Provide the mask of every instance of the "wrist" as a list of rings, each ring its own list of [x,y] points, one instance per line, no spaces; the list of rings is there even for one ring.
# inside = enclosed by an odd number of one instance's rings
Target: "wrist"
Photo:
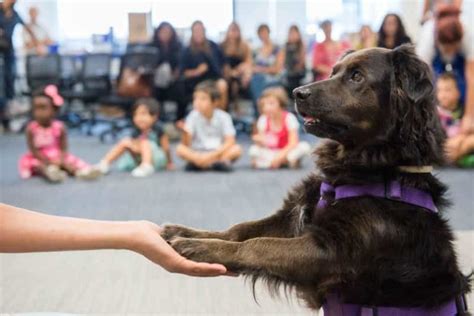
[[[150,240],[155,240],[156,237],[155,234],[159,234],[159,227],[152,222],[144,221],[130,221],[121,223],[124,225],[122,232],[120,244],[122,246],[118,248],[120,248],[136,252],[142,254],[150,247]],[[149,235],[152,234],[153,236]]]

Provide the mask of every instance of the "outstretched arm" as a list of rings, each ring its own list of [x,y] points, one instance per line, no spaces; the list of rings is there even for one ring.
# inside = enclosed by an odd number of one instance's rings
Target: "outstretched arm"
[[[218,276],[226,273],[226,269],[222,265],[192,262],[179,255],[160,237],[161,229],[158,225],[145,221],[132,221],[124,222],[102,221],[54,216],[18,208],[4,204],[0,204],[0,252],[14,253],[25,252],[107,249],[121,249],[130,250],[141,254],[153,262],[161,266],[170,272],[187,274],[194,276]]]

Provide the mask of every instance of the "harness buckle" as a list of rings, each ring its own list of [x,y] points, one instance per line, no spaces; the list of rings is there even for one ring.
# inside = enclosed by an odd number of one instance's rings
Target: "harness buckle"
[[[456,316],[457,315],[465,315],[465,312],[468,312],[468,308],[467,301],[464,293],[461,295],[456,297],[455,301],[457,312]]]
[[[360,316],[379,316],[377,307],[362,307],[361,311]]]
[[[385,182],[385,197],[389,199],[398,200],[400,200],[402,196],[401,187],[401,186],[400,182],[396,181],[390,181],[389,183]]]

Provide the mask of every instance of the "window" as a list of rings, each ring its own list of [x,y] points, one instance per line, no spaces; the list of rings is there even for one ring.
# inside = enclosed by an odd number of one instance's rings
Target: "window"
[[[157,0],[153,1],[135,0],[66,0],[58,1],[58,14],[60,34],[60,39],[89,39],[92,34],[103,34],[108,32],[110,27],[113,27],[115,36],[122,39],[128,37],[128,12],[151,12],[154,27],[162,21],[167,21],[179,28],[189,27],[194,20],[202,20],[206,26],[210,36],[217,36],[220,32],[225,31],[233,16],[232,0],[205,0],[201,1],[185,0]]]

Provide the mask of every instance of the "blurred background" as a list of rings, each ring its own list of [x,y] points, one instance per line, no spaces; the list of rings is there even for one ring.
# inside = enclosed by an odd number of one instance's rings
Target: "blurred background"
[[[377,47],[394,48],[405,43],[413,43],[419,56],[433,69],[440,119],[449,138],[447,145],[449,165],[435,171],[450,187],[449,195],[454,203],[447,215],[456,233],[459,259],[464,272],[469,273],[474,266],[474,202],[472,198],[474,191],[474,0],[205,0],[201,1],[181,0],[5,0],[0,4],[0,201],[51,214],[109,220],[149,220],[159,223],[172,222],[206,229],[221,230],[239,222],[261,218],[277,209],[288,190],[315,167],[308,151],[302,144],[316,145],[320,140],[304,133],[300,119],[294,113],[291,91],[297,86],[327,78],[337,59],[347,50]],[[281,315],[311,314],[290,295],[290,301],[270,298],[263,288],[257,287],[258,305],[254,301],[250,288],[240,278],[194,279],[168,274],[137,256],[123,251],[59,253],[0,255],[0,313],[121,313],[248,315],[258,314]],[[231,119],[234,142],[240,146],[240,159],[223,172],[188,172],[193,164],[177,151],[189,120],[194,90],[198,84],[211,78],[220,96],[213,106]],[[45,87],[53,85],[63,102],[50,119],[61,123],[68,132],[68,150],[87,162],[64,179],[61,172],[42,176],[35,176],[26,136],[39,119],[32,110],[38,90],[44,96]],[[156,125],[160,128],[158,147],[169,155],[167,167],[141,178],[113,167],[106,155],[126,137],[136,138],[135,102],[144,97],[160,102]],[[260,145],[253,136],[266,132],[264,122],[281,117],[292,117],[282,123],[298,140],[290,146],[287,139],[280,148],[252,153],[251,146]],[[267,88],[278,88],[280,92],[269,96],[283,102],[280,110],[270,110],[261,105]],[[279,150],[298,149],[296,164],[286,157],[269,171]],[[98,176],[98,169],[101,177],[95,181],[83,181],[79,179]],[[104,163],[114,171],[105,177]],[[161,142],[164,134],[170,146]],[[223,171],[221,164],[213,170]]]

